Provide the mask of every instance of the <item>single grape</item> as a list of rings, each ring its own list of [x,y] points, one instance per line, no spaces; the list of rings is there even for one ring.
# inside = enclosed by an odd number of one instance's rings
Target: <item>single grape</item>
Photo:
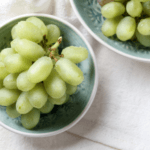
[[[11,31],[12,39],[14,39],[19,38],[17,34],[16,27],[17,29],[17,24],[14,26],[13,27]]]
[[[45,104],[47,100],[48,96],[42,83],[40,83],[36,85],[33,89],[28,92],[28,98],[32,106],[36,108],[42,108]]]
[[[46,79],[49,75],[53,67],[53,63],[50,57],[45,56],[40,58],[29,68],[29,69],[27,73],[28,80],[33,83],[36,83],[46,80]]]
[[[69,85],[71,84],[66,83],[67,91],[66,89],[66,94],[71,95],[75,93],[77,89],[77,86]]]
[[[31,129],[35,127],[38,123],[40,119],[40,111],[39,110],[34,108],[35,109],[32,109],[29,113],[21,115],[21,122],[24,128],[25,127],[27,129]]]
[[[20,116],[21,115],[17,112],[16,107],[16,103],[15,103],[11,105],[6,107],[6,113],[7,113],[9,117],[14,118],[16,118]]]
[[[0,80],[0,89],[3,88],[3,80]]]
[[[111,2],[106,4],[102,7],[101,11],[102,15],[106,18],[112,18],[122,15],[125,11],[125,7],[122,3],[116,2]]]
[[[129,1],[126,6],[127,13],[132,17],[140,17],[143,9],[142,4],[138,1],[134,0],[136,1]]]
[[[55,65],[55,68],[58,73],[63,80],[69,84],[72,85],[76,86],[77,85],[81,84],[84,79],[83,73],[78,66],[77,66],[72,62],[69,60],[65,58],[62,58],[58,60]]]
[[[16,102],[20,94],[21,93],[17,90],[10,90],[5,88],[1,88],[3,89],[0,89],[0,105],[4,106],[8,106]]]
[[[32,110],[33,108],[33,107],[30,103],[28,97],[28,93],[26,92],[22,92],[19,97],[16,103],[16,107],[17,111],[21,114],[26,114]]]
[[[11,48],[16,52],[17,52],[15,48],[17,44],[20,39],[21,38],[17,38],[15,39],[12,41],[11,41],[10,45],[11,43]]]
[[[60,105],[65,104],[68,100],[68,95],[65,93],[62,97],[57,99],[50,97],[48,99],[50,102],[51,103],[55,105]]]
[[[51,97],[56,98],[60,98],[64,95],[66,91],[66,87],[65,83],[61,78],[57,72],[56,72],[54,68],[51,73],[48,77],[44,82],[44,85],[47,92]]]
[[[137,28],[140,34],[146,35],[150,35],[150,16],[149,18],[143,19],[140,21]]]
[[[27,39],[34,42],[38,43],[42,41],[43,37],[43,35],[40,29],[32,23],[30,22],[25,21],[21,21],[17,24],[16,28],[17,34],[20,39]]]
[[[8,72],[13,73],[18,73],[23,71],[29,69],[29,68],[32,64],[33,63],[29,60],[25,58],[18,54],[13,54],[8,56],[4,59],[4,61],[5,65]]]
[[[4,84],[5,88],[10,89],[17,89],[17,85],[16,81],[18,76],[18,74],[9,74],[8,77],[7,75],[3,81],[3,86]]]
[[[42,112],[40,113],[46,114],[50,112],[51,112],[54,107],[54,104],[50,103],[50,101],[48,99],[46,103],[42,108],[38,109]]]
[[[48,34],[48,30],[43,21],[36,17],[31,17],[29,18],[25,21],[30,22],[32,23],[40,29],[43,35],[43,36]]]
[[[34,42],[24,39],[20,39],[15,46],[15,50],[22,56],[32,61],[36,61],[37,59],[41,57],[45,54],[44,50],[41,46]]]
[[[1,61],[4,61],[5,57],[9,56],[9,55],[17,53],[11,48],[6,48],[2,50],[1,53]]]
[[[126,41],[132,38],[135,32],[136,28],[136,23],[134,18],[128,16],[126,17],[125,17],[119,22],[116,33],[118,38],[122,41]]]
[[[62,53],[64,56],[66,58],[70,60],[75,63],[79,63],[88,58],[88,52],[86,48],[82,47],[68,46],[70,47],[68,47],[64,49],[63,49]]]
[[[56,42],[60,36],[60,30],[56,25],[50,24],[51,25],[47,25],[48,32],[47,37],[48,42],[45,44],[50,45],[51,45],[51,44]]]
[[[143,9],[144,13],[148,15],[149,17],[150,15],[150,1],[146,1],[148,2],[144,2],[143,5]]]
[[[108,37],[111,36],[115,35],[116,33],[117,27],[120,21],[123,17],[124,16],[119,16],[114,18],[108,19],[106,19],[103,24],[101,29],[103,34]]]
[[[6,69],[5,64],[2,62],[0,62],[0,80],[3,80],[9,73]]]
[[[19,90],[24,91],[28,91],[34,88],[36,84],[29,81],[27,75],[27,71],[23,71],[25,72],[20,73],[17,79],[17,86]]]

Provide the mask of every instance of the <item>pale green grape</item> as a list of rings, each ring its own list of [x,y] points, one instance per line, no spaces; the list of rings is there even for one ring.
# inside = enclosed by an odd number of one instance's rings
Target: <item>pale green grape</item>
[[[17,29],[17,24],[14,26],[13,27],[11,31],[12,39],[14,39],[19,38],[17,34],[16,27]]]
[[[47,37],[47,41],[48,39],[47,45],[51,45],[51,44],[56,42],[60,36],[60,30],[56,25],[50,24],[51,25],[47,25],[48,32]]]
[[[38,43],[42,41],[43,37],[43,35],[40,29],[32,23],[30,22],[25,21],[21,21],[17,24],[16,28],[17,34],[20,39],[27,39],[34,42]]]
[[[20,94],[21,93],[17,90],[10,90],[5,88],[1,88],[3,89],[0,89],[0,105],[4,106],[8,106],[16,102]]]
[[[17,52],[15,48],[17,44],[20,39],[21,38],[17,38],[13,40],[10,44],[11,44],[11,48]]]
[[[41,57],[45,54],[44,50],[41,46],[34,42],[24,39],[20,39],[15,46],[15,50],[22,56],[32,61],[36,61],[37,59]]]
[[[106,18],[113,18],[121,15],[125,12],[125,8],[123,4],[118,2],[111,2],[106,4],[102,7],[101,11],[102,15]]]
[[[20,116],[21,115],[17,112],[16,107],[16,103],[15,103],[11,105],[6,107],[6,113],[7,113],[9,117],[14,118],[16,118]]]
[[[32,109],[29,113],[21,115],[21,122],[24,128],[25,127],[27,129],[31,129],[35,127],[39,122],[40,118],[40,111],[39,110],[34,108],[35,109]]]
[[[0,80],[0,89],[3,88],[3,80]]]
[[[2,50],[1,53],[1,61],[4,61],[5,57],[9,56],[9,55],[17,53],[11,48],[6,48]]]
[[[25,72],[20,73],[17,79],[17,86],[19,90],[24,91],[28,91],[34,88],[36,84],[35,83],[31,83],[28,79],[27,75],[27,71],[23,71]]]
[[[113,1],[123,3],[127,1],[128,0],[115,0]]]
[[[18,76],[18,74],[9,74],[8,77],[7,75],[3,81],[3,85],[8,89],[17,89],[17,85],[16,81]]]
[[[48,99],[46,103],[42,108],[38,109],[44,114],[51,112],[54,107],[54,104],[50,103],[50,101]]]
[[[134,0],[132,1],[136,1],[145,2],[150,1],[150,0]]]
[[[33,63],[29,60],[25,58],[18,54],[13,54],[8,56],[4,59],[4,61],[5,65],[8,72],[13,73],[18,73],[23,71],[29,69],[29,68],[32,64]]]
[[[146,35],[150,35],[150,16],[149,18],[143,19],[140,21],[137,28],[140,34]]]
[[[2,62],[0,62],[0,80],[3,80],[9,73],[6,69],[5,64]]]
[[[32,23],[40,29],[43,35],[43,36],[48,34],[48,30],[43,21],[36,17],[31,17],[29,18],[25,21],[30,22]]]
[[[119,22],[116,33],[118,38],[122,41],[126,41],[132,38],[135,32],[136,28],[136,23],[134,18],[128,16],[126,17],[125,17]]]
[[[21,114],[26,114],[32,110],[33,108],[33,107],[30,103],[28,97],[28,93],[26,92],[22,92],[19,97],[16,103],[16,107],[17,111]]]
[[[132,17],[137,17],[141,16],[141,15],[143,8],[141,3],[135,0],[136,1],[129,1],[126,6],[127,13]]]
[[[148,15],[149,17],[150,15],[150,1],[146,2],[144,2],[143,5],[143,9],[144,13]]]
[[[147,47],[150,47],[150,35],[144,35],[140,34],[137,30],[136,32],[136,36],[139,42],[143,45]]]
[[[62,97],[57,99],[50,97],[49,97],[48,101],[49,99],[50,103],[54,104],[55,105],[61,105],[67,102],[68,100],[68,95],[65,93]]]
[[[123,17],[121,16],[119,16],[114,18],[108,19],[106,19],[103,24],[101,29],[103,34],[108,37],[111,36],[115,35],[116,34],[116,30],[118,25],[120,21]]]
[[[86,48],[82,47],[79,47],[71,46],[66,48],[64,49],[63,49],[62,53],[64,56],[66,58],[70,60],[75,63],[79,63],[88,58],[88,52]]]
[[[39,58],[29,69],[27,73],[28,80],[33,83],[37,83],[45,80],[49,75],[53,67],[53,63],[50,57],[45,56],[40,58]]]
[[[28,98],[32,106],[36,108],[42,108],[45,104],[47,100],[48,96],[42,83],[40,83],[36,85],[33,89],[28,92]]]
[[[62,58],[60,59],[56,62],[55,67],[56,70],[59,74],[62,79],[69,84],[72,85],[76,86],[77,85],[81,84],[84,79],[83,73],[78,66],[77,66],[72,62],[69,60],[65,58]]]
[[[67,91],[66,89],[66,94],[71,95],[75,93],[77,89],[77,86],[69,85],[71,84],[66,83]]]
[[[61,78],[57,72],[56,72],[54,68],[51,73],[48,77],[44,82],[44,85],[47,92],[51,97],[56,98],[60,98],[64,95],[66,91],[66,87],[65,83]]]

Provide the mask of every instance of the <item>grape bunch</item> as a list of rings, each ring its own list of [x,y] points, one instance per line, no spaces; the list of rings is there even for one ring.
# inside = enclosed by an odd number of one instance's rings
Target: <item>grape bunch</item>
[[[14,118],[21,116],[21,122],[23,126],[27,129],[31,129],[35,127],[39,122],[41,113],[45,114],[51,112],[55,105],[62,105],[70,100],[70,95],[75,93],[79,84],[81,84],[84,79],[83,73],[80,69],[76,64],[84,60],[88,57],[88,52],[86,48],[80,47],[71,46],[64,48],[60,55],[59,45],[61,44],[62,40],[60,29],[54,24],[45,25],[42,20],[36,17],[30,17],[25,21],[21,21],[16,24],[11,30],[12,40],[10,44],[12,48],[6,48],[1,51],[0,56],[0,106],[6,106],[6,111],[9,117]]]
[[[101,29],[103,34],[108,37],[112,36],[116,34],[119,40],[124,41],[136,39],[143,45],[147,47],[150,47],[150,0],[115,0],[112,2],[110,2],[104,5],[101,10],[102,15],[106,18],[106,19],[103,24]]]

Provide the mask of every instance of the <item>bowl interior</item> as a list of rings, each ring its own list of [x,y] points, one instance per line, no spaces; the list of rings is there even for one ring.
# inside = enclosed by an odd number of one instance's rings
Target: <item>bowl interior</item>
[[[5,110],[7,109],[4,107],[0,106],[0,121],[4,124],[12,128],[22,132],[37,134],[57,131],[65,127],[71,123],[78,118],[85,108],[89,101],[91,96],[92,91],[94,86],[95,78],[95,72],[93,60],[89,51],[89,55],[88,59],[77,65],[80,67],[84,74],[85,79],[82,84],[78,86],[77,92],[73,95],[71,96],[71,100],[67,103],[61,106],[55,106],[55,107],[51,113],[45,115],[41,115],[41,118],[39,123],[36,128],[32,130],[28,130],[22,127],[20,120],[20,118],[13,119],[9,118]],[[63,37],[63,41],[60,47],[60,49],[64,48],[64,47],[73,45],[74,46],[81,46],[86,48],[89,50],[85,43],[82,39],[74,30],[63,23],[57,20],[39,16],[40,19],[43,20],[46,25],[49,24],[54,24],[58,26],[60,28],[62,37]],[[12,40],[11,35],[11,28],[19,21],[27,19],[29,17],[23,17],[23,18],[12,21],[4,26],[0,28],[0,50],[1,50],[7,47],[10,47],[10,41]]]
[[[129,41],[123,42],[119,40],[118,40],[116,36],[114,36],[110,38],[105,37],[102,33],[101,30],[102,25],[104,21],[104,19],[101,13],[101,7],[97,1],[98,0],[72,0],[74,5],[80,16],[84,22],[91,30],[99,40],[100,41],[102,41],[108,44],[108,46],[110,46],[114,48],[119,52],[124,52],[122,53],[127,54],[133,56],[137,58],[144,58],[149,59],[150,57],[150,48],[142,46],[139,42],[135,41]]]

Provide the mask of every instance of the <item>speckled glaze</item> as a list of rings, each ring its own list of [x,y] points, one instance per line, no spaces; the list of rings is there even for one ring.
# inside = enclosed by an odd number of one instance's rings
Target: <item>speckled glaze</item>
[[[86,113],[93,101],[96,93],[98,80],[97,73],[97,67],[94,54],[90,46],[78,30],[70,24],[65,21],[53,16],[42,14],[31,14],[27,15],[24,15],[17,17],[13,19],[1,26],[0,31],[0,50],[1,50],[7,47],[10,47],[11,36],[10,31],[11,33],[11,28],[18,22],[22,20],[24,20],[31,16],[36,16],[42,20],[43,20],[46,25],[49,24],[54,24],[58,26],[60,28],[62,37],[63,37],[63,41],[60,47],[60,49],[64,48],[64,47],[72,45],[75,46],[81,46],[87,48],[89,52],[89,56],[88,59],[77,65],[80,67],[84,74],[85,79],[84,80],[82,84],[78,86],[77,92],[73,95],[71,96],[71,100],[65,104],[61,106],[55,106],[55,107],[51,113],[44,115],[42,113],[40,121],[36,128],[32,130],[28,130],[26,129],[21,125],[20,118],[13,119],[9,118],[5,110],[7,109],[4,107],[0,106],[0,124],[6,128],[14,132],[28,136],[37,137],[41,137],[55,135],[59,133],[63,132],[67,130],[77,123],[84,115]]]
[[[114,36],[110,38],[105,37],[102,33],[101,28],[104,21],[104,19],[101,13],[101,7],[97,1],[98,0],[70,0],[70,1],[75,12],[77,16],[86,29],[90,32],[93,37],[101,43],[103,44],[112,50],[120,54],[130,58],[142,61],[149,62],[150,62],[150,48],[142,46],[139,42],[135,41],[129,41],[123,42],[119,40],[118,40],[116,36]]]

